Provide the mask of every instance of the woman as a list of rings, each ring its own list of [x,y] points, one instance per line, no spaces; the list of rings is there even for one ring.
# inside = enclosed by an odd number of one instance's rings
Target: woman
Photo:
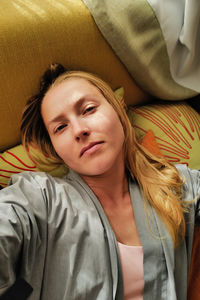
[[[194,220],[194,206],[191,202],[200,191],[200,174],[196,171],[190,171],[185,166],[173,167],[162,158],[155,157],[143,148],[136,140],[133,130],[123,107],[107,84],[92,74],[76,71],[67,73],[62,66],[54,64],[44,75],[41,81],[40,92],[29,100],[23,114],[21,129],[24,144],[34,143],[45,153],[68,165],[70,169],[69,173],[62,179],[53,178],[46,174],[29,172],[13,176],[9,187],[0,192],[1,227],[0,266],[1,294],[10,287],[18,278],[22,278],[34,289],[28,299],[34,300],[41,299],[63,300],[68,299],[100,299],[104,300],[119,299],[186,299],[187,279],[191,251]]]

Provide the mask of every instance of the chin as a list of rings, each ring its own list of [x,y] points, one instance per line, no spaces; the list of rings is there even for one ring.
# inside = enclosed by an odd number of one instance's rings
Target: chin
[[[88,170],[88,169],[86,170],[82,170],[78,172],[79,171],[75,171],[78,173],[82,176],[86,176],[97,177],[102,175],[106,173],[108,171],[106,170],[98,170],[100,169],[96,170],[98,169],[92,170]]]
[[[76,172],[83,176],[93,176],[100,177],[105,174],[110,173],[108,172],[112,170],[112,164],[110,167],[107,162],[103,164],[101,162],[100,166],[94,166],[94,165],[90,167],[87,166],[87,169],[84,169],[77,171]]]
[[[82,176],[100,176],[105,175],[110,173],[108,172],[115,172],[120,168],[118,167],[124,164],[124,162],[121,153],[118,153],[114,155],[112,151],[111,155],[108,153],[107,155],[103,155],[87,160],[83,163],[74,165],[75,164],[71,165],[71,169],[72,169],[76,172]],[[70,167],[69,163],[67,165]]]

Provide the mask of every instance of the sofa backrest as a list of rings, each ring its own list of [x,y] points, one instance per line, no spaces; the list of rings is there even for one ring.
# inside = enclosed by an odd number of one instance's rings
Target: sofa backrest
[[[66,67],[70,69],[79,69],[95,73],[99,75],[105,80],[109,82],[114,89],[122,85],[125,90],[125,98],[127,103],[137,104],[144,100],[146,96],[137,86],[105,40],[100,33],[84,3],[80,0],[59,0],[55,1],[45,0],[1,0],[0,5],[1,14],[0,23],[0,118],[0,151],[6,149],[19,143],[20,139],[19,127],[22,110],[28,98],[32,95],[37,92],[39,79],[48,66],[53,62],[61,63]]]

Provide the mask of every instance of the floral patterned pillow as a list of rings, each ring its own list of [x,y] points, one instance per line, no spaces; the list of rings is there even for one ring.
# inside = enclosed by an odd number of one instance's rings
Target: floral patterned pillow
[[[185,164],[193,169],[200,169],[200,157],[199,153],[200,149],[200,114],[193,109],[190,105],[183,101],[177,102],[162,102],[162,103],[130,108],[128,112],[129,117],[138,135],[142,137],[147,131],[152,130],[156,141],[162,154],[166,157],[168,161],[174,164]]]

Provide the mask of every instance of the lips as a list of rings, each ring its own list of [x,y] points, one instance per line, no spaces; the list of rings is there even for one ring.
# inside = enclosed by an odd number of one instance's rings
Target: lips
[[[80,153],[80,157],[83,156],[83,155],[86,151],[90,149],[96,145],[104,143],[102,142],[104,141],[100,141],[98,142],[93,142],[88,145],[85,147],[83,147]]]

